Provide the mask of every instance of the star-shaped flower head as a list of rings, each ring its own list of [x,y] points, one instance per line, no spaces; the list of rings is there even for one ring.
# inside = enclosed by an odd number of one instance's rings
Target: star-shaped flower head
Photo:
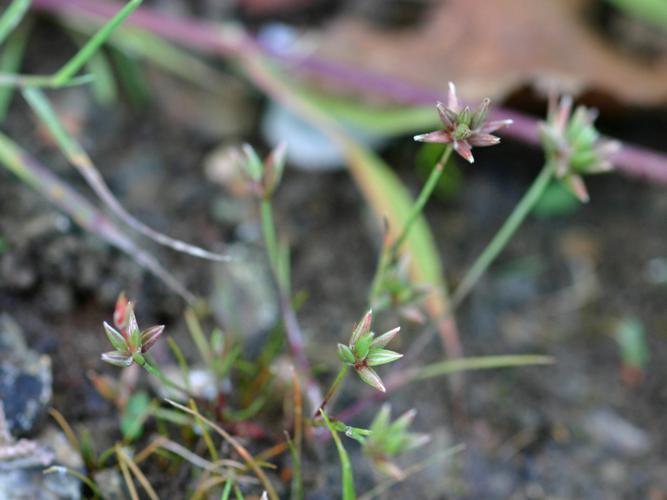
[[[486,121],[491,100],[487,97],[481,102],[477,110],[473,112],[469,106],[462,107],[457,97],[455,85],[450,81],[447,104],[440,102],[436,104],[444,129],[415,136],[414,140],[421,142],[447,143],[452,145],[455,151],[462,157],[473,164],[472,147],[482,147],[491,146],[499,143],[500,139],[492,133],[512,123],[511,119],[490,121]]]
[[[425,445],[431,438],[426,434],[409,432],[408,428],[416,416],[416,409],[409,410],[392,422],[390,418],[390,405],[385,404],[372,422],[370,434],[363,444],[364,451],[372,460],[374,464],[380,471],[399,480],[405,479],[405,474],[391,459],[401,454]]]
[[[376,338],[374,333],[370,331],[372,320],[372,310],[369,310],[355,327],[348,345],[338,344],[338,354],[341,361],[352,367],[363,381],[373,387],[383,392],[387,391],[382,380],[372,367],[393,362],[401,358],[402,354],[383,348],[399,333],[400,327],[395,328]]]
[[[555,163],[555,174],[558,179],[583,202],[587,202],[589,197],[582,175],[607,172],[614,167],[609,159],[621,147],[617,141],[603,139],[593,124],[597,116],[596,110],[579,105],[572,114],[572,97],[564,96],[557,102],[556,97],[552,96],[549,101],[547,120],[539,124],[539,130],[547,161]]]
[[[164,330],[164,325],[156,325],[141,331],[138,326],[132,302],[129,302],[122,293],[118,299],[114,313],[114,320],[115,328],[106,322],[103,323],[105,333],[115,350],[101,354],[102,360],[115,366],[128,367],[133,363],[135,356],[144,354],[153,346]]]

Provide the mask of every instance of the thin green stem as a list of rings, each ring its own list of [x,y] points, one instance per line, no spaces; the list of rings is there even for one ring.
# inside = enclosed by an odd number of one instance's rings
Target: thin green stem
[[[448,160],[453,150],[452,146],[448,144],[440,158],[432,170],[417,199],[412,207],[401,232],[392,245],[392,252],[394,255],[397,253],[407,237],[412,226],[420,215],[426,203],[432,194]]]
[[[504,355],[472,357],[441,361],[406,370],[401,375],[402,379],[397,383],[397,387],[417,381],[464,371],[495,369],[514,367],[519,367],[554,364],[554,358],[549,356],[528,354],[520,354],[518,355]]]
[[[0,73],[0,86],[5,87],[16,87],[23,88],[28,87],[47,88],[51,89],[88,84],[93,80],[93,75],[86,74],[70,79],[63,83],[56,83],[52,76],[38,75],[27,75],[7,73]]]
[[[0,45],[6,38],[21,21],[30,6],[31,0],[14,0],[4,11],[0,17]]]
[[[220,500],[228,500],[230,496],[232,490],[233,482],[231,479],[227,479],[224,486],[223,490],[221,494]]]
[[[80,70],[111,34],[142,2],[142,0],[130,0],[123,8],[92,37],[88,41],[59,71],[53,75],[53,82],[57,85],[61,85],[66,83]]]
[[[182,351],[178,345],[171,336],[167,337],[167,342],[173,354],[176,359],[182,374],[185,386],[190,391],[190,373],[188,364]]]
[[[327,391],[322,402],[319,407],[315,413],[314,418],[318,418],[329,402],[333,397],[337,391],[349,368],[348,364],[343,364],[336,377],[334,381]]]
[[[286,340],[289,350],[295,361],[297,367],[307,378],[307,386],[306,390],[311,406],[315,407],[321,399],[321,393],[317,384],[310,376],[310,364],[305,353],[303,336],[291,301],[288,276],[289,271],[286,262],[287,254],[279,249],[272,211],[271,199],[263,196],[260,202],[260,216],[263,236],[270,265],[277,287],[279,303],[284,326]]]
[[[263,198],[260,203],[261,225],[267,253],[272,270],[276,280],[280,283],[279,277],[278,262],[279,257],[278,252],[277,238],[273,218],[271,201],[267,198]]]
[[[285,431],[286,439],[289,447],[292,460],[292,466],[293,472],[291,484],[291,489],[290,500],[303,500],[304,498],[302,473],[301,470],[301,452],[299,447],[291,440],[287,431]]]
[[[342,497],[343,500],[354,500],[356,497],[353,475],[353,470],[347,453],[336,431],[327,415],[323,410],[320,413],[324,420],[328,428],[335,443],[338,452],[341,465]]]
[[[220,458],[217,450],[209,432],[207,426],[203,425],[204,423],[199,413],[199,411],[193,399],[191,399],[189,403],[190,408],[193,410],[197,424],[200,428],[202,433],[203,438],[208,449],[210,455],[213,462],[217,462]]]
[[[452,145],[447,145],[440,158],[432,170],[417,199],[411,208],[404,225],[398,237],[389,245],[385,242],[379,258],[374,277],[372,281],[370,292],[371,303],[373,303],[385,273],[389,265],[395,262],[401,247],[407,238],[411,228],[422,212],[425,205],[432,194],[441,176],[445,166],[453,150]]]
[[[389,262],[389,254],[388,247],[384,244],[379,257],[378,262],[370,288],[369,299],[371,306],[375,307],[376,297],[378,293],[384,274]]]
[[[513,211],[491,241],[475,261],[466,274],[452,296],[451,305],[453,311],[467,296],[491,264],[505,247],[516,231],[539,200],[553,177],[555,169],[553,164],[547,163],[542,169]]]
[[[194,397],[186,388],[166,377],[161,370],[152,364],[140,353],[134,353],[133,358],[134,362],[149,373],[157,378],[166,385],[190,397]]]
[[[0,56],[0,74],[13,74],[19,70],[23,57],[24,50],[28,40],[32,24],[31,22],[26,22],[22,26],[8,38]],[[14,93],[14,88],[10,86],[6,87],[0,86],[0,117],[0,123],[4,122],[9,107]]]

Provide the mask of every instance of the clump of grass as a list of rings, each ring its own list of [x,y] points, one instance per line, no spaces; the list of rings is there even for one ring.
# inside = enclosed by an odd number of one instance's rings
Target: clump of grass
[[[512,123],[508,120],[487,121],[490,100],[484,100],[475,110],[458,102],[453,84],[446,104],[436,104],[443,129],[414,137],[419,141],[444,143],[446,148],[414,202],[407,204],[401,190],[375,159],[314,109],[306,98],[296,97],[260,61],[250,60],[245,69],[282,97],[294,100],[340,143],[351,161],[366,168],[365,188],[372,192],[376,206],[397,210],[379,253],[366,304],[359,304],[359,312],[367,311],[351,330],[347,344],[338,343],[336,364],[341,366],[325,394],[315,374],[298,318],[291,280],[289,243],[275,224],[273,197],[280,185],[285,165],[285,145],[281,145],[263,159],[247,144],[236,155],[237,167],[245,173],[250,191],[255,198],[266,254],[277,293],[281,318],[260,355],[252,359],[243,355],[243,331],[232,335],[220,325],[205,333],[202,309],[188,309],[185,316],[191,339],[214,386],[212,398],[196,392],[189,382],[193,368],[174,337],[166,340],[181,371],[181,381],[169,375],[148,353],[165,334],[163,324],[140,330],[133,304],[123,295],[119,296],[111,324],[103,323],[103,329],[114,350],[102,354],[102,361],[128,370],[137,365],[157,380],[159,389],[170,389],[175,396],[155,399],[123,375],[119,380],[95,373],[89,374],[97,390],[119,409],[119,441],[98,454],[88,433],[77,434],[57,410],[51,413],[86,463],[87,475],[78,471],[46,470],[74,474],[85,483],[94,497],[103,495],[93,478],[96,471],[115,466],[125,481],[130,498],[139,498],[139,488],[150,498],[158,498],[155,489],[139,466],[153,456],[165,467],[189,466],[193,498],[204,498],[213,493],[224,499],[255,493],[271,499],[280,498],[275,475],[279,463],[289,482],[292,499],[304,498],[303,448],[328,431],[334,442],[341,466],[341,494],[346,500],[357,497],[353,466],[340,433],[361,445],[365,455],[388,482],[377,485],[379,490],[420,470],[422,463],[402,469],[398,457],[426,444],[429,436],[409,430],[416,412],[410,410],[391,422],[389,406],[381,406],[373,420],[354,427],[344,421],[356,417],[361,405],[339,411],[345,418],[335,418],[334,399],[350,369],[375,390],[371,398],[357,389],[359,403],[373,404],[407,383],[467,370],[546,364],[553,360],[540,355],[508,355],[454,359],[423,365],[386,347],[398,334],[400,326],[377,336],[371,329],[375,316],[420,311],[434,294],[440,294],[431,319],[436,324],[452,316],[516,232],[549,185],[556,179],[574,192],[582,202],[589,199],[581,176],[608,170],[615,145],[602,140],[593,125],[594,114],[583,107],[571,114],[571,100],[552,101],[541,131],[546,157],[543,169],[509,217],[469,269],[445,308],[442,287],[425,286],[407,270],[406,261],[415,260],[425,269],[419,255],[430,255],[430,246],[425,244],[422,213],[454,151],[471,163],[474,159],[472,149],[499,144],[494,132]],[[131,0],[84,44],[54,75],[23,75],[15,73],[24,38],[13,38],[9,59],[0,61],[7,73],[0,73],[0,111],[5,110],[12,89],[17,87],[71,164],[79,171],[104,204],[128,226],[162,244],[193,256],[224,262],[226,256],[190,245],[152,230],[126,212],[107,187],[86,152],[66,130],[41,89],[88,84],[90,75],[76,76],[123,21],[138,7],[142,0]],[[0,134],[0,161],[22,180],[44,193],[78,222],[126,251],[194,305],[196,298],[176,282],[165,269],[71,189],[33,160],[10,138]],[[22,20],[30,1],[15,0],[0,18],[0,44]],[[281,379],[277,374],[284,350],[288,354],[290,375]],[[390,365],[386,384],[373,368],[380,365]],[[403,334],[407,346],[414,342],[414,331]],[[387,192],[376,189],[369,180],[379,180]],[[420,234],[422,245],[413,243],[415,232]],[[91,221],[105,221],[96,227]]]
[[[318,399],[318,382],[313,378],[303,339],[292,303],[292,294],[289,273],[289,251],[287,242],[281,238],[274,224],[271,200],[281,178],[284,165],[284,148],[280,147],[263,160],[248,145],[235,159],[248,178],[250,190],[257,200],[267,256],[273,275],[282,311],[282,331],[287,349],[294,363],[292,375],[292,413],[294,421],[294,440],[287,434],[280,453],[289,450],[294,474],[291,489],[293,498],[301,498],[304,491],[302,472],[302,424],[314,430],[324,427],[329,430],[337,448],[342,470],[341,492],[344,498],[356,498],[352,465],[338,432],[360,443],[377,470],[395,481],[403,480],[408,474],[393,459],[428,442],[427,434],[408,431],[416,412],[410,410],[394,421],[390,421],[388,406],[382,407],[368,428],[351,426],[340,420],[329,416],[331,404],[350,368],[367,384],[382,394],[402,385],[458,371],[551,363],[551,359],[545,356],[517,355],[461,359],[400,368],[394,371],[391,385],[385,385],[373,367],[398,362],[403,354],[385,348],[399,333],[399,326],[377,336],[372,330],[374,312],[367,311],[352,330],[347,344],[338,344],[338,356],[341,367],[326,393]],[[219,380],[235,370],[251,374],[254,361],[237,358],[225,364],[227,369],[219,371],[210,339],[204,333],[194,311],[189,311],[186,316],[195,344],[209,371]],[[235,423],[257,421],[262,412],[270,412],[270,404],[257,413],[249,412],[236,419],[229,418],[232,413],[218,406],[207,418],[194,408],[167,401],[195,418],[195,423],[213,425],[218,432]],[[403,255],[402,246],[416,215],[407,218],[406,226],[394,241],[388,243],[382,250],[376,276],[370,290],[385,281],[385,273],[390,273]],[[433,183],[441,169],[435,169],[411,212],[419,215],[432,191]],[[273,491],[259,473],[262,469],[258,461],[250,461],[251,456],[233,445],[234,449],[260,478],[269,497]],[[317,388],[306,401],[315,417],[302,421],[303,405],[301,398],[301,385]],[[207,432],[201,432],[211,459],[217,461],[221,453],[219,447]],[[187,363],[174,341],[169,342],[185,374],[188,370]],[[230,480],[221,476],[217,484],[226,496],[232,490]],[[483,115],[488,103],[476,115],[475,128],[484,127]],[[166,385],[176,385],[161,377],[155,366],[148,370]],[[450,144],[439,163],[443,163],[454,148]],[[120,346],[125,358],[137,362],[125,352],[132,348]],[[459,110],[463,121],[472,120],[465,110]],[[139,331],[136,327],[135,338],[141,338]],[[140,350],[141,342],[137,342],[133,347]],[[216,414],[220,424],[212,423]],[[115,339],[120,345],[120,338],[114,334]],[[189,396],[187,387],[181,390]],[[222,434],[226,441],[231,435]]]

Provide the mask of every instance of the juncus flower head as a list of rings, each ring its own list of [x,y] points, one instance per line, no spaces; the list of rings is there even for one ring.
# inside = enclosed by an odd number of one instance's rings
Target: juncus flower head
[[[401,454],[417,448],[426,444],[430,438],[427,434],[409,432],[408,428],[416,415],[416,409],[409,410],[392,422],[390,418],[391,411],[389,405],[385,403],[371,424],[370,434],[363,444],[364,452],[372,459],[375,466],[382,472],[400,480],[404,478],[404,472],[390,460]]]
[[[287,148],[285,143],[280,143],[263,161],[249,144],[244,145],[243,152],[245,156],[241,161],[249,180],[252,191],[260,197],[265,199],[270,198],[278,186],[281,180],[285,166],[286,152]]]
[[[400,327],[395,328],[375,338],[375,334],[370,330],[372,321],[372,312],[370,309],[355,327],[348,345],[338,344],[338,354],[341,361],[352,367],[363,381],[373,387],[383,392],[387,391],[382,380],[372,367],[393,362],[401,358],[402,354],[383,348],[399,333]]]
[[[116,366],[127,367],[132,364],[136,355],[142,355],[152,348],[164,330],[164,325],[158,325],[152,326],[142,331],[138,326],[132,302],[129,302],[122,293],[118,299],[114,312],[114,327],[105,322],[103,324],[106,335],[115,350],[101,354],[102,360]]]
[[[572,112],[572,98],[564,95],[558,102],[553,95],[549,101],[549,107],[546,121],[540,123],[539,130],[547,161],[555,163],[555,176],[572,192],[583,202],[588,202],[589,196],[582,175],[607,172],[614,167],[609,159],[620,147],[618,141],[604,140],[594,126],[594,122],[597,116],[597,111],[580,105]]]
[[[462,107],[457,97],[455,85],[450,81],[447,103],[438,102],[436,106],[444,127],[443,129],[428,133],[414,136],[414,140],[421,142],[447,143],[452,145],[455,151],[462,157],[471,163],[475,162],[472,153],[472,147],[482,147],[491,146],[499,143],[500,139],[492,133],[512,123],[509,119],[504,120],[486,121],[491,100],[487,97],[481,102],[477,110],[473,112],[469,106]]]

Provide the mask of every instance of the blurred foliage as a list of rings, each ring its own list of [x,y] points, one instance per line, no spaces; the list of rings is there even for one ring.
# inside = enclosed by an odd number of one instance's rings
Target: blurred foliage
[[[142,436],[144,423],[151,413],[151,400],[146,392],[140,391],[131,395],[122,413],[120,424],[120,429],[123,436],[127,441],[132,441]]]
[[[663,0],[606,0],[631,16],[637,17],[662,29],[667,31],[667,1]]]
[[[533,213],[537,216],[543,218],[549,218],[570,215],[576,212],[580,205],[578,200],[561,182],[552,182],[546,189],[533,209]]]
[[[621,320],[615,332],[615,337],[619,347],[623,364],[626,366],[640,369],[645,368],[650,358],[650,352],[646,340],[646,335],[644,327],[641,321],[635,317],[626,317]]]

